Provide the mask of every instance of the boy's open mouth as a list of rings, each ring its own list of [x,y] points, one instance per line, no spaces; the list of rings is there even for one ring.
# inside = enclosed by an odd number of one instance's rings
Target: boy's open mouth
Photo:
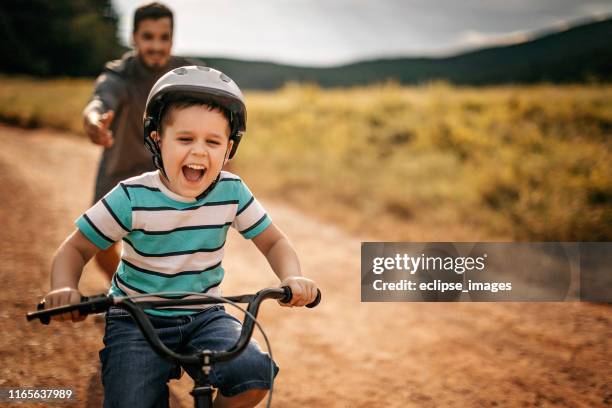
[[[204,175],[206,171],[206,167],[199,165],[194,165],[191,164],[182,166],[182,171],[184,176],[188,181],[193,182],[197,182],[201,180]]]

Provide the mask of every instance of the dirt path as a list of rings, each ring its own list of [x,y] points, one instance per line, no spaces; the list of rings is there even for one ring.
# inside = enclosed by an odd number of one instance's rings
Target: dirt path
[[[282,370],[275,384],[274,406],[337,407],[392,407],[501,406],[600,407],[612,405],[612,307],[585,303],[493,304],[360,303],[359,270],[360,240],[368,237],[352,237],[331,226],[326,226],[279,203],[263,201],[277,224],[290,236],[302,258],[304,273],[318,281],[324,293],[324,303],[315,310],[283,309],[271,302],[262,308],[262,322],[272,342],[274,355]],[[4,285],[0,315],[0,387],[72,387],[77,394],[78,406],[100,405],[97,352],[101,347],[103,326],[92,318],[75,326],[71,324],[44,326],[26,323],[24,315],[49,286],[48,270],[53,252],[73,227],[72,221],[88,206],[99,150],[82,139],[46,130],[29,132],[0,126],[0,226],[0,276]],[[252,245],[233,233],[228,241],[224,293],[248,292],[275,283],[274,276]],[[105,282],[94,267],[87,265],[81,291],[90,294],[105,291]],[[179,392],[190,388],[188,377],[171,385]],[[190,406],[190,399],[183,395],[184,406]]]

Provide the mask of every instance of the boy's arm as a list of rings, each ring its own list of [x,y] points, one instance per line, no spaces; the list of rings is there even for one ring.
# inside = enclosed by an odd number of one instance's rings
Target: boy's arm
[[[78,287],[79,280],[84,266],[100,249],[86,238],[79,230],[75,230],[62,244],[56,252],[53,260],[51,274],[51,290],[45,297],[45,307],[48,308],[79,302],[81,297]],[[76,321],[85,319],[75,311],[72,315],[64,314],[53,318],[61,321],[68,320]]]
[[[270,265],[275,273],[281,281],[280,286],[288,286],[292,289],[293,296],[292,300],[289,304],[279,303],[284,306],[303,306],[312,302],[316,298],[317,288],[316,283],[308,278],[302,277],[299,261],[296,253],[293,247],[285,235],[272,223],[262,232],[252,239],[254,243],[262,254],[266,257]]]

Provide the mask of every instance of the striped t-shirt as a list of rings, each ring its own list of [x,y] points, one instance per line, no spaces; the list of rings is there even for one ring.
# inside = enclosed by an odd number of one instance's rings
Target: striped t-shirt
[[[255,237],[269,226],[271,222],[264,209],[239,177],[231,173],[222,171],[219,182],[207,196],[199,200],[187,199],[172,192],[161,182],[159,170],[131,178],[122,182],[76,220],[77,227],[91,242],[101,249],[106,249],[119,240],[123,240],[121,260],[112,281],[110,293],[119,296],[164,292],[184,291],[220,295],[219,285],[223,279],[224,271],[221,265],[228,228],[232,226],[248,239]],[[170,307],[163,310],[147,310],[149,314],[164,315],[192,314],[205,308],[197,306]],[[189,298],[189,295],[143,297],[138,300],[159,300],[165,298]]]

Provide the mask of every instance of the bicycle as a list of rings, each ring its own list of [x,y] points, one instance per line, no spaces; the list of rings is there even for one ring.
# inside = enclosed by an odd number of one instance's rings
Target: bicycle
[[[284,303],[290,302],[292,297],[291,289],[287,286],[280,288],[269,288],[263,289],[254,294],[220,297],[198,293],[182,292],[158,293],[120,297],[104,294],[87,297],[82,297],[81,302],[49,309],[44,309],[44,301],[38,304],[37,311],[27,313],[26,317],[28,321],[38,319],[44,324],[49,324],[52,316],[73,311],[77,311],[83,316],[105,312],[112,306],[123,308],[132,316],[136,324],[153,350],[162,357],[170,361],[182,364],[192,364],[201,367],[194,379],[194,389],[189,393],[193,396],[195,408],[212,408],[213,388],[209,380],[209,375],[213,363],[228,361],[238,356],[248,346],[255,324],[260,329],[268,348],[272,361],[272,352],[267,336],[256,319],[261,302],[266,299],[277,299]],[[202,350],[189,354],[183,354],[177,353],[167,347],[160,339],[156,333],[144,310],[170,306],[215,304],[226,303],[233,305],[245,313],[245,317],[240,335],[235,344],[228,350],[220,351]],[[201,298],[159,300],[155,301],[132,301],[137,298],[152,295],[197,295]],[[274,375],[272,364],[271,369],[271,384],[268,396],[267,407],[271,407]],[[321,292],[317,289],[317,298],[305,307],[312,308],[318,305],[321,299]],[[238,302],[248,304],[246,310],[238,306]]]

